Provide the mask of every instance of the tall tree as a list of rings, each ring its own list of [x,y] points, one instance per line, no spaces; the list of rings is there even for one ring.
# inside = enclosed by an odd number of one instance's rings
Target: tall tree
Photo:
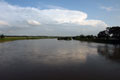
[[[118,26],[115,26],[111,27],[107,27],[106,30],[102,31],[98,33],[98,38],[107,38],[108,39],[109,38],[120,39],[120,27]]]

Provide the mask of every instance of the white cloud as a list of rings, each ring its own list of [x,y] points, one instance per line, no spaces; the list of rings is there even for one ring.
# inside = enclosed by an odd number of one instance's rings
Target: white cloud
[[[93,26],[93,25],[95,26],[102,23],[105,24],[103,21],[97,20],[87,20],[87,14],[81,11],[70,10],[64,9],[47,9],[41,10],[36,8],[28,7],[24,7],[14,6],[4,2],[5,3],[1,2],[0,5],[0,15],[1,13],[0,18],[1,18],[12,23],[12,24],[16,23],[16,20],[19,24],[19,22],[28,21],[28,22],[34,24],[32,23],[37,24],[39,24],[39,22],[44,24],[47,23],[49,24],[50,23],[54,24],[59,23],[59,24],[66,23],[70,23],[82,25],[88,25]],[[31,20],[33,21],[29,21],[27,20]],[[3,13],[5,14],[2,14]]]
[[[28,20],[28,22],[27,20],[28,24],[33,25],[40,25],[40,22],[33,20]]]
[[[87,13],[81,11],[65,9],[40,9],[32,7],[22,7],[14,5],[9,4],[5,2],[0,2],[0,20],[3,21],[8,22],[10,25],[7,26],[20,27],[31,27],[36,26],[36,25],[41,27],[41,25],[45,27],[48,27],[49,29],[49,26],[44,26],[47,25],[51,25],[55,27],[56,25],[60,27],[66,25],[64,26],[69,26],[69,28],[80,26],[84,27],[85,29],[85,26],[89,26],[90,28],[95,27],[100,28],[98,29],[102,29],[106,27],[107,25],[106,23],[100,20],[91,20],[93,19],[88,20],[87,17],[88,16]],[[78,27],[79,29],[80,31],[80,27]],[[59,32],[59,29],[58,30]]]
[[[6,22],[4,21],[2,21],[0,19],[0,25],[3,26],[5,25],[6,26],[10,25]]]
[[[111,7],[101,6],[100,8],[105,10],[108,11],[112,11],[114,9]]]

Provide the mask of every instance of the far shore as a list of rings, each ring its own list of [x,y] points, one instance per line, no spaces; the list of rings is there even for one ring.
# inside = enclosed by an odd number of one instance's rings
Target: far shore
[[[120,44],[120,41],[118,40],[105,39],[93,38],[86,38],[74,37],[70,36],[72,37],[68,37],[64,36],[66,37],[61,36],[63,37],[59,36],[5,36],[5,37],[1,39],[0,37],[0,43],[3,42],[13,41],[18,40],[25,40],[38,39],[52,39],[56,38],[58,40],[67,40],[65,41],[75,40],[89,42],[94,42],[99,43],[112,44]]]

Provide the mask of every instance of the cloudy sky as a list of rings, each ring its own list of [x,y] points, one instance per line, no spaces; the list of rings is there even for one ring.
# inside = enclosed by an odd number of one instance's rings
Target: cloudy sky
[[[99,31],[103,30],[108,26],[120,26],[120,0],[0,0],[0,34],[13,35],[57,35],[75,35],[86,34],[84,35],[91,34],[96,35]]]

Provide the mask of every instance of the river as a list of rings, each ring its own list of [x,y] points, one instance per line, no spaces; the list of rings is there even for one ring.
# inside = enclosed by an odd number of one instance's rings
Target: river
[[[53,39],[42,39],[38,40],[19,40],[10,42],[0,43],[0,80],[120,80],[120,45],[115,45],[96,43],[92,43],[77,41],[74,40],[68,41]]]

